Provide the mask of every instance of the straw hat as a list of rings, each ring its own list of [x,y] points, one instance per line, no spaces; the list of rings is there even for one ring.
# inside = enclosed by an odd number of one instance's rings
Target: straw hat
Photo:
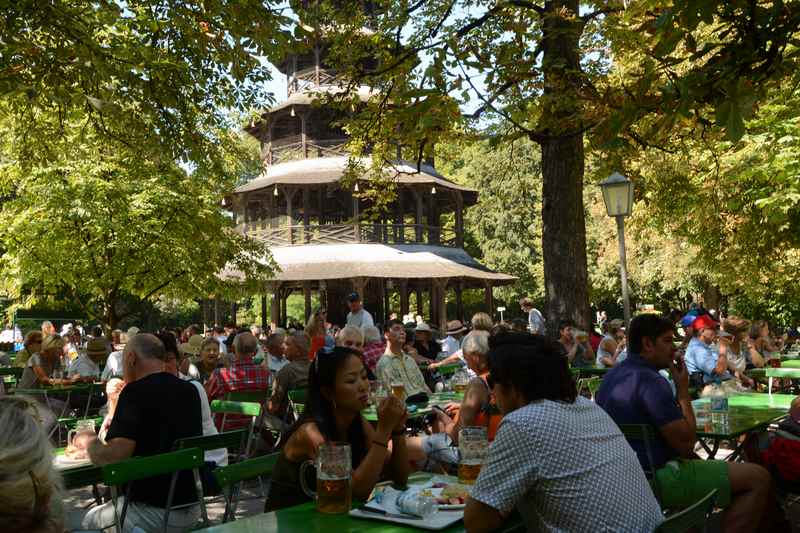
[[[420,332],[430,332],[432,331],[429,325],[423,322],[422,323],[418,323],[416,326],[415,331]]]
[[[453,335],[465,332],[467,329],[460,320],[454,320],[447,322],[447,335]]]
[[[722,325],[722,330],[734,337],[744,333],[748,332],[751,324],[749,320],[743,319],[735,316],[731,316],[723,320]]]
[[[197,334],[191,336],[188,341],[188,342],[180,344],[179,351],[184,354],[196,356],[199,355],[204,339],[202,335]]]
[[[87,343],[86,352],[88,356],[92,357],[103,356],[108,355],[108,351],[107,344],[105,340],[100,338],[96,338],[91,340]]]

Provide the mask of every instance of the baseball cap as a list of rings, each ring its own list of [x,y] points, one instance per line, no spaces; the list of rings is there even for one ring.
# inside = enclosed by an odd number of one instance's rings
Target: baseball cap
[[[693,328],[698,331],[705,328],[712,329],[716,329],[720,324],[714,320],[708,315],[703,315],[696,318],[692,323]]]
[[[346,299],[349,302],[361,301],[360,295],[357,292],[353,292],[348,295]]]

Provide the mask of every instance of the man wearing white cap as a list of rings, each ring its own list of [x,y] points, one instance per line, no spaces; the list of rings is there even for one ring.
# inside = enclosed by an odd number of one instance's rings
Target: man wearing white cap
[[[108,357],[101,378],[102,381],[107,381],[113,377],[122,378],[123,376],[123,349],[112,352]],[[132,326],[127,331],[125,342],[129,342],[133,337],[139,333],[139,328]]]

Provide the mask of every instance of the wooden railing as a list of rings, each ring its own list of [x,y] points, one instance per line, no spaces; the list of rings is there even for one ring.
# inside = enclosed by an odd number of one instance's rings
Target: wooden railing
[[[290,138],[284,138],[279,141],[273,142],[271,149],[267,156],[269,164],[276,164],[289,161],[302,159],[324,157],[333,157],[346,155],[345,146],[347,139],[342,138],[338,139],[326,139],[322,140],[312,139],[307,139],[305,149],[304,149],[302,141],[296,138],[300,136],[293,136]]]
[[[272,246],[289,246],[311,244],[375,243],[388,244],[426,244],[453,247],[462,246],[455,231],[449,228],[419,224],[376,224],[364,222],[356,224],[300,225],[270,227],[265,221],[253,221],[238,225],[239,230]]]

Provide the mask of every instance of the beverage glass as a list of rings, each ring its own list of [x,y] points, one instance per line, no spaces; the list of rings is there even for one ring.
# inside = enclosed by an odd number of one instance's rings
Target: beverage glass
[[[329,514],[337,514],[348,513],[351,508],[352,497],[351,476],[352,465],[351,460],[351,448],[348,443],[332,442],[321,444],[316,461],[305,461],[301,467],[300,474],[301,488],[309,497],[316,500],[318,512]],[[316,467],[316,491],[312,491],[306,484],[305,470],[309,467]]]
[[[391,391],[393,395],[402,401],[405,401],[406,397],[406,392],[404,383],[400,382],[391,382]]]
[[[473,485],[480,472],[484,460],[488,451],[488,442],[487,429],[484,427],[471,426],[462,428],[459,433],[459,454],[458,475],[459,483]]]
[[[584,331],[580,330],[574,330],[573,334],[576,342],[580,343],[584,343],[588,341],[588,333]]]
[[[88,419],[86,420],[78,420],[74,429],[70,430],[67,435],[67,444],[83,448],[83,446],[79,446],[73,442],[76,437],[84,436],[85,435],[91,437],[96,435],[96,430],[94,420]]]
[[[388,396],[388,393],[385,386],[381,382],[377,381],[370,381],[370,401],[376,408],[384,398]]]
[[[451,381],[452,389],[455,393],[464,394],[468,386],[469,380],[469,375],[464,371],[462,370],[455,373]]]

